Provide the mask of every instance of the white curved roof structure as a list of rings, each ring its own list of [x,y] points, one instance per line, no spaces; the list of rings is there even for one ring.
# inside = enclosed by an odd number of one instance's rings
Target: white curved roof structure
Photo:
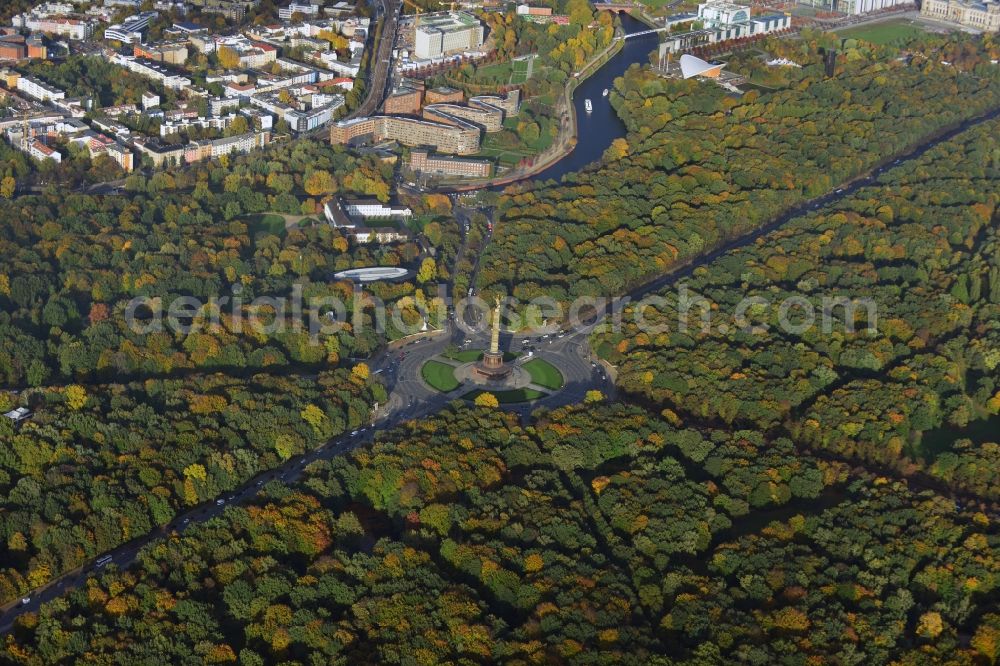
[[[402,278],[410,273],[407,269],[396,267],[372,267],[347,270],[335,273],[334,276],[337,279],[345,279],[360,282],[369,282]]]
[[[714,78],[718,77],[725,64],[712,64],[689,54],[683,54],[680,59],[680,65],[683,79],[687,79],[696,76],[702,76]]]

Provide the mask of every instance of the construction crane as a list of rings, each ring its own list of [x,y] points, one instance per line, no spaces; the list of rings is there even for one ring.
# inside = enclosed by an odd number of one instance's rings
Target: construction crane
[[[424,9],[411,0],[403,0],[403,3],[413,8],[415,13],[419,15],[425,11]]]

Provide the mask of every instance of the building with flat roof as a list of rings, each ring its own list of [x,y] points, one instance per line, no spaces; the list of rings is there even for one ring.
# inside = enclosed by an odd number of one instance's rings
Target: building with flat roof
[[[492,163],[487,160],[482,160],[447,156],[433,155],[424,150],[414,149],[410,154],[409,168],[418,173],[434,176],[452,176],[474,178],[482,178],[489,177],[492,173]]]
[[[27,419],[31,417],[32,413],[30,410],[24,407],[18,407],[5,413],[3,416],[17,423]]]
[[[912,5],[914,0],[799,0],[800,4],[826,11],[837,12],[850,15],[861,15],[901,5]]]
[[[454,125],[444,124],[404,117],[388,116],[372,116],[337,122],[331,128],[331,142],[336,145],[344,145],[367,142],[393,140],[408,146],[430,146],[441,152],[463,155],[478,153],[480,142],[480,129],[475,125],[459,119]]]
[[[133,145],[140,153],[149,158],[154,167],[169,166],[176,166],[184,163],[185,151],[185,147],[177,145],[167,145],[162,143],[157,139],[138,138],[133,141]]]
[[[45,102],[50,102],[65,99],[65,92],[55,87],[29,76],[20,76],[16,83],[17,89],[26,95],[35,99]]]
[[[161,62],[174,65],[183,65],[187,59],[189,54],[186,41],[177,41],[175,42],[163,42],[145,45],[137,44],[133,45],[133,55],[140,58],[144,58],[156,62]]]
[[[189,78],[183,76],[159,63],[141,58],[116,54],[111,57],[111,62],[143,76],[159,82],[166,88],[177,90],[188,88],[193,84]]]
[[[405,87],[399,87],[392,91],[386,98],[383,107],[384,112],[388,114],[419,114],[423,98],[422,90]]]
[[[791,27],[791,15],[787,14],[752,15],[751,7],[724,0],[709,0],[698,6],[697,20],[704,25],[702,29],[678,33],[666,33],[665,41],[660,44],[661,59],[666,52],[675,53],[709,44],[757,36],[785,30]],[[835,2],[839,0],[814,0],[818,2],[828,1]],[[876,1],[894,2],[896,0],[871,0]],[[856,0],[842,0],[846,2],[853,2]]]
[[[388,219],[396,217],[403,218],[409,218],[412,214],[411,209],[405,206],[384,204],[376,199],[345,199],[342,204],[345,211],[349,216],[354,216],[368,219],[372,218],[377,219]]]
[[[142,43],[150,25],[157,17],[158,13],[154,11],[149,11],[136,14],[126,19],[121,23],[108,26],[105,30],[104,34],[104,38],[110,40],[115,40],[126,44],[137,43]]]
[[[14,39],[4,38],[0,40],[0,60],[8,60],[13,61],[22,59],[27,57],[27,47],[23,39]]]
[[[920,6],[921,15],[937,20],[953,23],[958,25],[992,33],[1000,31],[1000,2],[993,0],[982,1],[974,0],[923,0]]]
[[[390,219],[394,217],[399,217],[402,213],[392,214],[382,214],[398,210],[405,211],[407,217],[410,212],[408,208],[382,205],[379,201],[357,200],[342,202],[335,198],[327,202],[324,206],[324,214],[330,224],[358,243],[367,243],[371,242],[386,243],[405,241],[410,239],[411,235],[408,230],[391,227],[370,228],[350,216],[348,210],[362,211],[370,213],[367,217],[383,219]],[[355,212],[355,217],[366,217],[360,212]]]
[[[476,125],[488,133],[498,132],[503,129],[504,112],[500,109],[495,107],[481,108],[455,104],[432,104],[424,107],[422,116],[427,120],[452,125],[457,124],[455,120],[463,120]]]
[[[450,103],[460,103],[464,102],[464,94],[461,90],[445,86],[431,89],[425,91],[424,96],[425,103],[429,104]]]
[[[297,14],[305,18],[316,17],[320,15],[320,8],[319,4],[311,4],[307,2],[293,2],[287,6],[279,8],[278,13],[279,18],[284,21],[289,21]]]
[[[453,53],[478,49],[483,44],[484,32],[483,27],[477,18],[466,12],[457,11],[418,15],[416,20],[414,40],[414,52],[417,58],[430,59]]]

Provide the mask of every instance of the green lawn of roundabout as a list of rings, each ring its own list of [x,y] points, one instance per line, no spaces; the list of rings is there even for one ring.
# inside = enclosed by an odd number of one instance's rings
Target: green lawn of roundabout
[[[562,387],[564,383],[563,377],[560,371],[549,362],[539,358],[536,358],[525,363],[521,366],[530,374],[532,383],[549,389],[556,390]]]
[[[425,382],[433,388],[438,391],[446,393],[455,389],[460,385],[454,374],[455,367],[439,361],[430,360],[425,363],[421,369],[421,374]]]

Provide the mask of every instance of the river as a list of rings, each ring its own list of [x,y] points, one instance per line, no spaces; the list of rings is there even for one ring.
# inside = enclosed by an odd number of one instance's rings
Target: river
[[[550,179],[558,180],[567,173],[578,171],[600,158],[615,138],[624,137],[627,130],[610,104],[610,97],[602,97],[603,88],[612,91],[614,79],[622,75],[632,63],[648,64],[648,54],[657,48],[658,38],[656,33],[625,41],[622,49],[576,89],[573,99],[577,121],[577,145],[571,153],[554,164],[529,179],[539,181]],[[633,33],[648,30],[649,26],[625,13],[620,13],[620,19],[625,33]],[[592,100],[593,112],[588,115],[584,106],[584,99]]]

